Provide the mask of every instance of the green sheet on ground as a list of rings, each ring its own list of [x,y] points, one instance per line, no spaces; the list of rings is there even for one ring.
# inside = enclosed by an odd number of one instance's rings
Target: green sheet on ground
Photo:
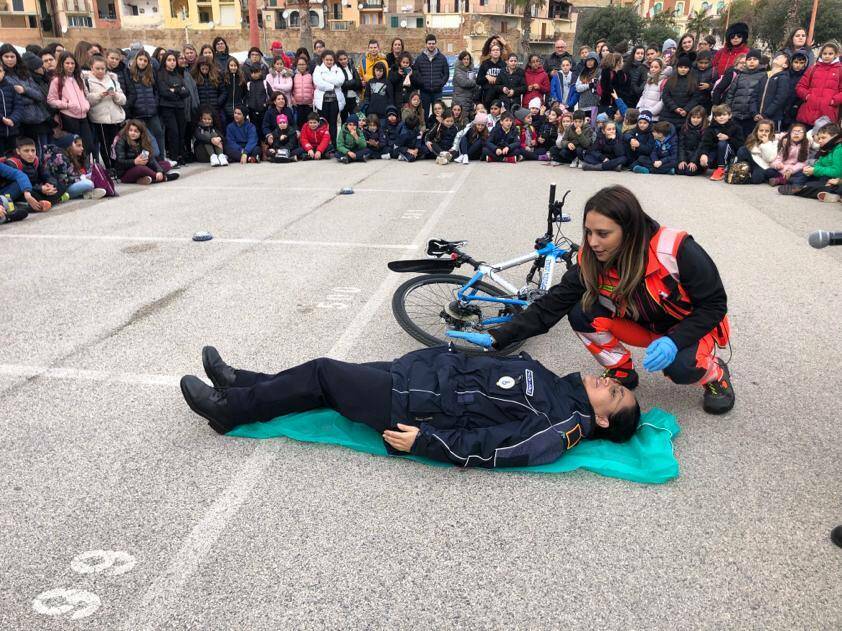
[[[497,471],[522,471],[540,473],[561,473],[581,468],[605,476],[619,478],[641,483],[664,483],[679,476],[679,465],[673,453],[672,439],[681,431],[674,416],[656,407],[642,415],[641,425],[631,440],[621,445],[603,440],[585,440],[556,462],[538,466],[494,469]],[[384,456],[388,455],[380,435],[373,429],[363,424],[350,421],[333,410],[321,409],[313,411],[282,416],[269,421],[242,425],[229,432],[229,436],[265,439],[285,436],[299,441],[339,445],[367,453]],[[416,456],[407,457],[432,466],[453,466],[448,464]]]

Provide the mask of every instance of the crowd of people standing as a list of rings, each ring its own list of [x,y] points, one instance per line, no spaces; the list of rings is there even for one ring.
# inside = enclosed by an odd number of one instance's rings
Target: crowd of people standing
[[[452,71],[433,34],[427,34],[423,51],[413,56],[396,37],[385,54],[374,39],[356,62],[346,50],[331,50],[320,40],[291,54],[276,40],[267,53],[252,47],[241,64],[221,36],[200,48],[186,43],[180,51],[159,47],[150,54],[138,43],[126,51],[81,41],[72,52],[58,43],[27,46],[23,55],[11,44],[0,45],[0,189],[0,221],[19,219],[70,198],[109,195],[111,178],[144,186],[178,178],[177,165],[195,161],[217,167],[270,161],[279,163],[334,158],[344,163],[380,159],[407,161],[434,159],[440,164],[477,161],[518,163],[528,159],[591,170],[628,170],[640,174],[708,175],[713,181],[776,185],[779,192],[837,202],[842,191],[842,134],[839,127],[842,102],[842,66],[836,41],[812,47],[802,27],[792,32],[785,47],[768,55],[749,47],[749,27],[739,22],[730,26],[720,48],[712,35],[697,40],[691,33],[653,45],[610,45],[604,41],[578,47],[575,56],[559,38],[551,55],[519,57],[501,36],[488,37],[477,60],[465,50],[456,58],[449,104],[441,97]]]

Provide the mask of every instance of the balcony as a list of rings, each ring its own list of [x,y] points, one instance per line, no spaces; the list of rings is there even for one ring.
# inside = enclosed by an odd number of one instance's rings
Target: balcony
[[[384,0],[362,0],[362,2],[358,3],[358,9],[362,11],[371,10],[383,10],[384,6]]]
[[[347,31],[353,28],[354,22],[347,20],[328,20],[329,30],[334,31]]]

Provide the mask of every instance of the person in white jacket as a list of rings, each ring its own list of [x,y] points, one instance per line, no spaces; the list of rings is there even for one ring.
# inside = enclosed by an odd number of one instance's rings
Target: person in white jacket
[[[91,106],[87,116],[92,124],[94,139],[93,156],[100,154],[103,164],[108,168],[112,167],[111,152],[111,147],[120,127],[127,117],[123,107],[126,103],[126,96],[122,89],[116,74],[107,71],[105,58],[96,56],[91,59],[90,71],[83,73],[83,80],[87,99]]]
[[[771,167],[772,162],[777,158],[778,150],[778,139],[775,134],[775,123],[768,119],[762,119],[757,122],[753,131],[746,139],[744,146],[739,148],[737,152],[737,159],[747,161],[751,168],[751,184],[760,184],[779,177],[780,173]]]
[[[650,63],[650,67],[642,93],[636,107],[640,111],[648,110],[652,115],[653,121],[657,121],[660,113],[663,107],[662,96],[663,85],[666,78],[662,73],[664,64],[660,58],[655,58]]]
[[[335,63],[335,53],[331,50],[324,50],[321,55],[322,63],[313,70],[313,82],[315,87],[314,98],[314,108],[327,120],[332,143],[336,143],[337,125],[337,120],[345,105],[345,98],[341,88],[345,80],[345,75]]]

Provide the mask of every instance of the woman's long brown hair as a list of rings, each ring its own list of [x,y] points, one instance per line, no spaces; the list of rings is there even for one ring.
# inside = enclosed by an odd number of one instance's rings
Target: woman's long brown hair
[[[132,81],[141,83],[147,87],[153,85],[155,78],[151,58],[145,50],[140,50],[130,64],[130,74]],[[142,70],[137,67],[136,61],[141,55],[147,59],[147,66]]]
[[[631,299],[645,275],[648,247],[652,237],[658,229],[658,224],[643,211],[638,200],[630,190],[622,186],[616,185],[601,189],[586,201],[582,228],[590,212],[596,212],[617,223],[622,230],[622,241],[616,256],[604,263],[600,262],[593,252],[585,235],[581,248],[580,275],[586,290],[581,302],[586,311],[595,304],[599,295],[600,277],[613,267],[617,270],[619,281],[612,294],[612,300],[617,306],[619,316],[628,315],[636,319],[640,314]]]

